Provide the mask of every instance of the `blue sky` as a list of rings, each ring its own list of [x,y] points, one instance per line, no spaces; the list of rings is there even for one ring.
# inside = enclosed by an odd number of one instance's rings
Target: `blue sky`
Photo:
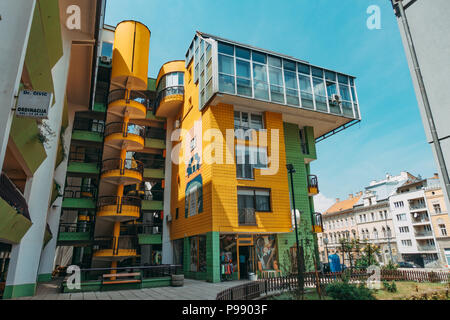
[[[316,202],[331,203],[331,199],[344,198],[363,189],[371,180],[383,178],[387,172],[395,176],[404,170],[427,177],[432,176],[436,169],[430,145],[427,144],[407,63],[397,24],[389,0],[384,0],[226,0],[107,0],[106,24],[115,25],[126,18],[144,22],[151,30],[150,58],[149,75],[155,77],[161,65],[170,60],[183,59],[196,30],[213,34],[240,42],[296,57],[312,63],[356,76],[356,82],[362,117],[361,123],[317,144],[318,160],[311,164],[312,172],[318,175],[321,195]],[[381,30],[369,30],[365,24],[369,16],[366,12],[369,5],[378,5],[381,9]]]

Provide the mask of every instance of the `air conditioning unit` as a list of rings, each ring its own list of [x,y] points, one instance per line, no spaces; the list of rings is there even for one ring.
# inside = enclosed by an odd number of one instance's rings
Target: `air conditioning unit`
[[[341,98],[340,95],[336,94],[333,94],[332,97],[332,102],[335,103],[339,104],[341,102]]]
[[[101,58],[100,59],[102,63],[107,64],[108,64],[108,65],[112,63],[112,58],[107,56],[101,56]]]
[[[171,214],[168,214],[166,217],[166,221],[169,222],[173,221],[172,220],[172,218]]]

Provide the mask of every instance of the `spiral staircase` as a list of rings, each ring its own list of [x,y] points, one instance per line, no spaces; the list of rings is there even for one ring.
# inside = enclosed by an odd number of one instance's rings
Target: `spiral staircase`
[[[103,155],[100,179],[99,196],[97,207],[93,260],[103,265],[108,264],[113,268],[117,267],[118,262],[138,256],[136,238],[132,236],[122,236],[120,230],[124,223],[132,223],[139,219],[141,214],[141,198],[127,195],[123,191],[134,184],[137,191],[143,181],[144,165],[134,158],[134,152],[144,149],[145,145],[145,128],[134,123],[146,118],[149,102],[147,97],[141,92],[147,90],[150,31],[145,25],[135,21],[125,21],[118,24],[115,33],[111,77],[111,81],[106,121],[105,125]]]

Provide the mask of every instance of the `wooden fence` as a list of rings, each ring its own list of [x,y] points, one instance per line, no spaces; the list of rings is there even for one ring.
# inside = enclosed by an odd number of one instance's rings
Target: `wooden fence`
[[[291,275],[259,280],[243,284],[235,287],[229,288],[217,294],[216,300],[249,300],[257,298],[263,294],[267,295],[276,292],[296,290],[298,286],[297,275]],[[381,281],[405,281],[428,282],[450,282],[450,272],[435,272],[407,270],[381,270]],[[304,273],[304,283],[306,288],[315,288],[319,281],[320,286],[343,280],[343,272],[325,274],[319,273],[319,279],[316,279],[316,274],[313,272]],[[350,283],[358,283],[366,281],[373,273],[369,273],[365,270],[353,270],[351,274],[347,274]]]

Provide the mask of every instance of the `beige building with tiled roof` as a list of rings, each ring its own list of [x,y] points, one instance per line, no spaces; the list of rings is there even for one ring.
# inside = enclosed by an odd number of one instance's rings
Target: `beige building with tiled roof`
[[[344,200],[336,199],[336,203],[331,206],[323,215],[323,233],[318,235],[319,249],[320,258],[322,262],[327,262],[327,255],[331,254],[337,250],[341,257],[342,262],[342,257],[340,253],[340,244],[339,240],[343,238],[350,239],[358,238],[357,225],[353,211],[353,206],[358,202],[362,195],[362,193],[355,194],[357,195],[350,194],[348,198]],[[345,264],[348,264],[348,261],[344,261]],[[345,259],[349,259],[346,256]]]

